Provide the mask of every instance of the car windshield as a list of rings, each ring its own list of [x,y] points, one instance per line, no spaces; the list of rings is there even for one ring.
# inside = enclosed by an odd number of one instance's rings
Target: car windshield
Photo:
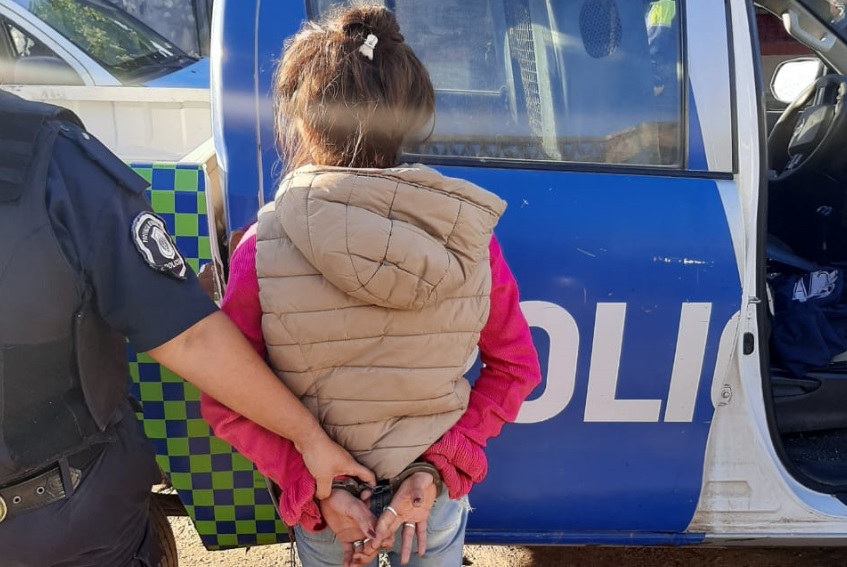
[[[58,32],[123,82],[131,82],[157,75],[185,66],[195,60],[159,34],[117,7],[98,0],[15,0],[21,5]]]

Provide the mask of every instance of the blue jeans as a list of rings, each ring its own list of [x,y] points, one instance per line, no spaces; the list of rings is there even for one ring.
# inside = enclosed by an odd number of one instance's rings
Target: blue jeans
[[[412,546],[413,550],[408,567],[458,567],[462,566],[464,538],[469,508],[467,496],[455,501],[443,496],[437,499],[428,519],[426,555],[418,556],[416,550],[417,542],[415,537]],[[335,567],[343,565],[343,554],[342,549],[333,532],[328,528],[318,532],[308,532],[298,525],[294,527],[297,550],[303,567]],[[395,537],[395,545],[388,553],[392,566],[400,566],[400,554],[401,538],[398,532]],[[375,560],[369,567],[376,567],[379,560]]]

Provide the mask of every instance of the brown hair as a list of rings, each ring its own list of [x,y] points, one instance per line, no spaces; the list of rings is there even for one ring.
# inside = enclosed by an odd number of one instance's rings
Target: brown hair
[[[360,3],[351,7],[337,7],[326,14],[319,22],[307,22],[300,31],[285,42],[284,55],[277,69],[274,80],[277,137],[286,172],[307,164],[351,167],[385,168],[395,166],[404,144],[420,142],[429,135],[421,133],[434,115],[435,101],[434,90],[427,70],[404,40],[394,14],[385,7]],[[371,60],[359,51],[371,33],[378,39]]]

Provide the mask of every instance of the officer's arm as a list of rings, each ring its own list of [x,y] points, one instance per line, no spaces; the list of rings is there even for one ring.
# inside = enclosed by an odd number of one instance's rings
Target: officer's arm
[[[308,409],[281,383],[225,314],[217,312],[208,316],[164,344],[147,352],[151,357],[236,412],[293,442],[318,482],[318,498],[329,496],[331,480],[336,476],[348,475],[374,482],[373,474],[350,457],[348,453],[330,440]]]
[[[127,337],[137,352],[144,352],[225,405],[271,431],[294,442],[317,481],[319,496],[329,496],[332,477],[347,474],[374,481],[373,474],[359,465],[348,453],[328,438],[309,411],[293,396],[268,368],[225,314],[219,313],[200,286],[191,268],[169,235],[165,220],[152,212],[144,196],[145,182],[92,136],[75,127],[66,127],[57,141],[50,169],[51,183],[66,189],[73,217],[65,225],[75,227],[74,238],[86,276],[96,298],[98,311],[110,326]]]

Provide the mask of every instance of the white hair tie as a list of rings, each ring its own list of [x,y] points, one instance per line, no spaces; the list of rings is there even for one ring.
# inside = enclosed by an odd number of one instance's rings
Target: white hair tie
[[[374,49],[378,42],[378,38],[373,34],[369,34],[363,44],[359,49],[359,52],[372,61],[374,53]]]

